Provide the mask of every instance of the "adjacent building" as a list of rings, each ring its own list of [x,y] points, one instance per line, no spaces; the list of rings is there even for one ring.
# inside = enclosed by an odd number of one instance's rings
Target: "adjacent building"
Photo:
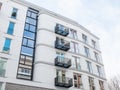
[[[76,22],[72,20],[60,15],[50,11],[28,2],[24,0],[0,0],[0,90],[108,90],[107,87],[106,78],[104,70],[104,66],[102,61],[100,48],[99,45],[99,38],[93,34],[85,28]]]

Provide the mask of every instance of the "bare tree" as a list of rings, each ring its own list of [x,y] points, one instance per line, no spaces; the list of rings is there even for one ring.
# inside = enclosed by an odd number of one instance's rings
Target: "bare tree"
[[[108,81],[108,86],[109,90],[120,90],[120,75],[118,75]]]

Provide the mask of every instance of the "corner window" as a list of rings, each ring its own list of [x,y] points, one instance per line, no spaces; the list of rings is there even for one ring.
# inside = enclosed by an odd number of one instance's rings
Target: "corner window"
[[[7,38],[6,37],[3,49],[3,51],[5,51],[9,52],[10,49],[11,39]]]
[[[10,21],[7,33],[8,34],[12,35],[14,30],[15,23],[11,22]]]
[[[17,8],[13,8],[12,12],[11,17],[12,18],[16,19],[18,10]]]

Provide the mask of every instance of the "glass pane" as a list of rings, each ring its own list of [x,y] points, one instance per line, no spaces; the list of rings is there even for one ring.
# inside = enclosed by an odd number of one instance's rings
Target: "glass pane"
[[[10,21],[8,29],[7,34],[11,34],[12,36],[13,32],[15,23],[11,22]]]
[[[27,17],[26,22],[32,24],[32,25],[36,25],[36,20],[31,18]]]
[[[28,38],[34,39],[35,38],[35,34],[31,32],[27,31],[25,31],[24,34],[25,37],[30,37]]]
[[[28,40],[28,42],[27,46],[32,47],[34,47],[34,41],[32,40]]]
[[[18,9],[14,8],[13,9],[12,13],[11,18],[16,18]]]
[[[27,16],[31,17],[29,16],[31,16],[31,12],[29,11],[27,12]]]
[[[29,24],[25,24],[25,29],[28,30],[29,30]]]
[[[30,31],[35,32],[36,27],[32,25],[30,25]]]
[[[10,48],[11,39],[6,38],[3,50],[8,51]]]
[[[26,47],[22,46],[22,52],[20,53],[27,55],[33,56],[33,49],[31,48]]]
[[[38,14],[32,13],[31,17],[36,19],[37,15]]]
[[[23,40],[23,45],[27,45],[27,39],[25,37]]]

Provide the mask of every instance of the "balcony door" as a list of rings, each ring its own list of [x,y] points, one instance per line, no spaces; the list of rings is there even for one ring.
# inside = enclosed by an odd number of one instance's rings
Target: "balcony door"
[[[59,62],[65,62],[65,53],[58,52],[56,53],[58,58]]]
[[[65,73],[67,73],[63,70],[57,70],[57,74],[58,80],[59,82],[64,83],[66,82],[66,78],[64,77],[66,76]]]

